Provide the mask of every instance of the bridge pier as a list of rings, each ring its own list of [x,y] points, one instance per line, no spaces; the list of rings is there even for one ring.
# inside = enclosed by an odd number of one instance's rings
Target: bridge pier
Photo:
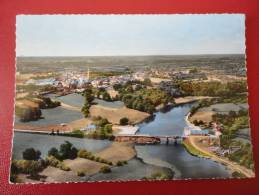
[[[166,145],[169,145],[169,139],[170,138],[166,137]]]
[[[178,145],[177,140],[177,138],[174,138],[174,144],[175,146]]]

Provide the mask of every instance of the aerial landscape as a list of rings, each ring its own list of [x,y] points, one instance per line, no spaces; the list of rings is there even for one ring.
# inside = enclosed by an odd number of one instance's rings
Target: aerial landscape
[[[87,182],[92,181],[107,181],[156,180],[250,178],[255,177],[249,118],[249,114],[243,15],[220,15],[183,15],[145,16],[139,15],[115,16],[83,16],[18,16],[17,35],[16,81],[13,144],[10,175],[10,182],[17,183]],[[167,25],[171,22],[183,25],[178,30],[185,34],[192,47],[189,51],[189,45],[182,44],[181,50],[187,52],[177,52],[174,47],[184,41],[177,33],[172,47],[166,37],[170,37],[172,32]],[[211,27],[210,20],[215,22],[215,28],[228,25],[233,32],[215,32]],[[68,33],[70,28],[65,25],[74,25],[74,33],[79,32],[78,39]],[[202,26],[207,29],[211,37],[205,35]],[[69,49],[64,49],[63,41],[70,45]],[[122,33],[123,29],[127,32],[127,28],[133,29],[131,33]],[[70,39],[78,44],[78,48],[70,43]],[[83,38],[80,33],[84,31],[88,35]],[[94,28],[90,23],[100,24]],[[57,30],[49,31],[54,25]],[[156,50],[152,50],[149,41]],[[86,21],[83,25],[79,20]],[[157,30],[155,25],[161,25]],[[150,28],[156,31],[150,33]],[[192,29],[198,32],[192,34]],[[79,46],[84,41],[85,46]],[[200,46],[194,43],[200,41]],[[233,36],[234,31],[239,31]],[[127,41],[124,36],[129,36]],[[193,37],[194,42],[188,36]],[[147,42],[141,40],[147,38]],[[191,25],[196,22],[197,26]],[[32,34],[28,33],[32,29]]]

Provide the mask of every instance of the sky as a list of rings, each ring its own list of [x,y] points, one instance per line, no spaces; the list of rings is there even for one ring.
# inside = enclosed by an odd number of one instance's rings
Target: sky
[[[120,55],[124,56],[133,55],[165,55],[206,54],[222,54],[245,53],[245,17],[241,14],[217,14],[191,15],[172,14],[170,15],[18,15],[16,18],[16,56],[113,56]]]

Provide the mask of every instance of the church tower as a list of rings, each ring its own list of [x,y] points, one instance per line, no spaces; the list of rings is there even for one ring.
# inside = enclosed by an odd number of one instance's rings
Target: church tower
[[[87,80],[90,80],[90,70],[88,66],[87,76]]]

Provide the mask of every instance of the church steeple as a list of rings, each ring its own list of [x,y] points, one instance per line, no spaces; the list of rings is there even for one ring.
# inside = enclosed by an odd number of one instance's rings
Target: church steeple
[[[90,70],[88,66],[87,77],[88,81],[90,78]]]

